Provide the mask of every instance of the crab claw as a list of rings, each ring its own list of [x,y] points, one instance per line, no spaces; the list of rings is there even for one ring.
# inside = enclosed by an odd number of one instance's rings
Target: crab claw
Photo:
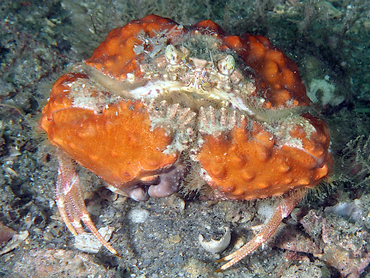
[[[117,256],[119,256],[117,252],[103,237],[98,231],[91,219],[87,210],[83,197],[79,179],[74,167],[73,161],[69,156],[59,149],[57,151],[57,156],[59,164],[58,171],[58,177],[56,185],[56,193],[55,191],[57,205],[61,216],[71,233],[75,236],[84,232],[84,230],[81,224],[81,219],[85,225],[106,248],[112,253]]]
[[[236,251],[225,257],[215,262],[227,262],[218,269],[216,271],[217,273],[227,269],[238,262],[245,257],[250,254],[254,251],[262,244],[266,242],[276,231],[283,219],[287,217],[305,195],[307,192],[307,189],[300,189],[292,192],[288,195],[283,198],[273,214],[266,224],[262,227],[261,231],[251,240]]]

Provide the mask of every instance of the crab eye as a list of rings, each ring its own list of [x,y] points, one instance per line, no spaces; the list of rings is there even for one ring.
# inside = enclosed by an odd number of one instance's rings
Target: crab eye
[[[233,56],[231,55],[227,55],[227,56],[219,60],[217,64],[219,72],[224,75],[229,75],[234,71],[235,67],[235,60]]]
[[[165,53],[166,60],[171,64],[178,64],[181,60],[182,56],[182,53],[178,50],[172,45],[168,45],[166,48]]]

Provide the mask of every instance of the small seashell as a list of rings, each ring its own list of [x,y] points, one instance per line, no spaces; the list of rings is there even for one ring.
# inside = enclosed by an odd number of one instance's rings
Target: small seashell
[[[218,67],[219,72],[224,75],[229,75],[234,71],[235,67],[235,60],[233,56],[229,55],[227,55],[227,56],[218,61],[217,65]]]
[[[183,57],[184,56],[182,52],[178,50],[172,45],[168,45],[166,48],[165,52],[165,56],[168,62],[169,63],[173,65],[179,64]]]
[[[228,227],[224,227],[225,233],[220,240],[216,240],[212,239],[209,241],[205,241],[205,240],[202,234],[199,234],[199,241],[203,248],[209,252],[214,253],[212,254],[219,253],[225,250],[230,243],[231,239],[231,235],[230,228]]]

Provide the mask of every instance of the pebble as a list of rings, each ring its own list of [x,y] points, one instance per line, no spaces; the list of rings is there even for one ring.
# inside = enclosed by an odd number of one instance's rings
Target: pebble
[[[142,209],[133,209],[131,210],[130,210],[127,216],[132,222],[137,224],[144,223],[150,214],[148,210]]]

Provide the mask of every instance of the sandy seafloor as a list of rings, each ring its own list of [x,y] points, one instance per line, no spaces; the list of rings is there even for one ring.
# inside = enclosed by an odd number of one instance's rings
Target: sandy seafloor
[[[368,244],[370,240],[370,164],[368,139],[370,135],[370,48],[370,6],[368,1],[301,1],[297,0],[279,1],[179,1],[175,4],[168,0],[150,1],[2,1],[0,7],[0,222],[14,231],[14,249],[4,240],[0,245],[0,277],[352,277],[370,277],[370,257]],[[167,198],[138,202],[110,194],[103,187],[103,182],[84,169],[78,169],[85,188],[86,201],[97,228],[108,226],[115,228],[110,241],[123,258],[116,258],[103,248],[96,254],[87,254],[74,248],[74,239],[61,220],[54,199],[54,186],[57,174],[55,151],[37,125],[41,110],[56,79],[68,70],[70,66],[87,58],[112,28],[125,25],[129,20],[140,18],[151,13],[172,18],[185,25],[205,19],[212,19],[230,34],[254,33],[266,36],[287,55],[297,63],[310,97],[314,100],[317,114],[327,122],[332,136],[331,150],[336,163],[329,183],[317,186],[283,223],[275,237],[261,248],[228,270],[218,274],[213,272],[221,265],[214,261],[254,236],[250,228],[266,221],[266,211],[274,205],[275,200],[227,202],[205,201],[198,197],[185,198],[180,193]],[[225,226],[230,228],[232,237],[230,245],[221,255],[209,253],[199,244],[198,237],[202,233],[207,240],[221,237]],[[142,223],[134,223],[136,213],[147,215]],[[7,233],[5,227],[0,225],[0,235]]]

